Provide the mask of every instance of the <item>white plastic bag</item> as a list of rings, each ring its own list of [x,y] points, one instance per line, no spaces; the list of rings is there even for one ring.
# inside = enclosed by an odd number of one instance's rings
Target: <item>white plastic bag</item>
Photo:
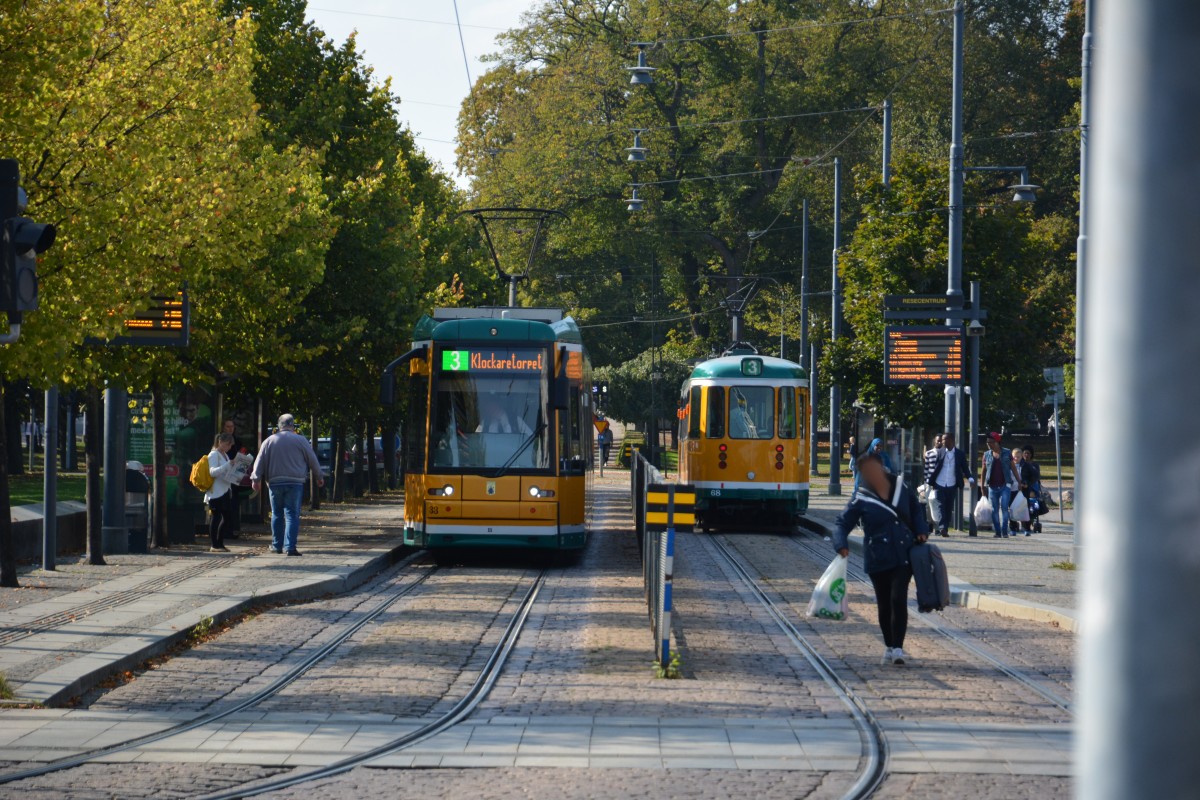
[[[1030,511],[1027,499],[1022,493],[1018,492],[1010,505],[1010,519],[1017,522],[1030,522]]]
[[[922,503],[929,503],[929,496],[932,488],[927,482],[918,487],[917,493],[919,501]]]
[[[937,493],[932,486],[926,485],[928,488],[927,495],[924,501],[928,506],[931,519],[934,525],[940,525],[942,521],[941,505]]]
[[[974,510],[974,516],[976,524],[979,528],[993,525],[992,516],[993,509],[988,497],[986,494],[981,497]]]
[[[838,620],[846,619],[848,611],[848,603],[846,592],[847,559],[836,554],[831,563],[819,580],[807,609],[807,616]]]

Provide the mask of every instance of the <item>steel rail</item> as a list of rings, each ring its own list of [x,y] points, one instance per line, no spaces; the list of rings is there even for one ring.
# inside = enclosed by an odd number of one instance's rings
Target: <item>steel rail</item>
[[[88,751],[15,772],[0,774],[0,785],[74,768],[99,758],[153,744],[218,721],[263,702],[284,689],[326,658],[338,647],[368,624],[377,618],[396,602],[409,594],[426,581],[439,568],[433,567],[386,597],[368,612],[348,626],[335,637],[305,657],[303,661],[259,691],[218,712],[206,714],[155,733],[148,734],[116,744]],[[405,566],[421,554],[415,554],[400,565]]]
[[[919,614],[909,616],[919,624],[937,632],[974,656],[988,664],[1009,678],[1029,689],[1051,705],[1069,715],[1073,715],[1073,703],[1029,675],[1019,668],[1008,663],[993,653],[969,640],[961,633],[934,619],[930,614]],[[867,574],[848,562],[847,571],[849,577],[874,590]],[[815,557],[819,564],[823,555],[810,543],[800,541],[793,537],[788,538],[795,546]]]
[[[523,628],[530,611],[545,580],[546,571],[542,570],[531,585],[472,686],[462,698],[444,714],[415,730],[379,746],[320,768],[254,785],[201,796],[198,800],[238,800],[320,779],[337,776],[369,762],[415,745],[444,732],[468,717],[491,690],[499,676]]]
[[[707,541],[720,558],[742,581],[768,613],[778,626],[834,691],[849,711],[860,734],[863,746],[863,766],[857,778],[844,796],[845,800],[859,800],[870,797],[879,788],[886,777],[889,754],[889,747],[883,727],[863,701],[816,649],[798,630],[778,606],[767,594],[749,570],[719,537],[699,537],[700,541]]]

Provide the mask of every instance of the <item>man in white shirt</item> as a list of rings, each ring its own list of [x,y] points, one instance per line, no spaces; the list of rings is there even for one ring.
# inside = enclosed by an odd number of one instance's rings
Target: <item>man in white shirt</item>
[[[975,479],[970,472],[965,454],[955,446],[955,438],[953,433],[947,432],[942,435],[942,445],[932,467],[928,474],[937,497],[941,513],[941,520],[937,533],[944,537],[949,537],[948,530],[953,513],[955,500],[959,496],[963,481],[967,480],[974,486]]]

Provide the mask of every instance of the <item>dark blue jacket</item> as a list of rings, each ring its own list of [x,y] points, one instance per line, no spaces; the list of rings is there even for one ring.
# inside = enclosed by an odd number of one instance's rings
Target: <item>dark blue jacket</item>
[[[906,487],[900,477],[893,477],[891,497],[883,500],[865,486],[859,488],[836,521],[832,539],[835,552],[848,546],[848,534],[861,523],[864,533],[863,554],[867,573],[882,572],[909,563],[909,550],[915,543],[915,535],[928,535],[928,527],[924,510],[915,494]]]

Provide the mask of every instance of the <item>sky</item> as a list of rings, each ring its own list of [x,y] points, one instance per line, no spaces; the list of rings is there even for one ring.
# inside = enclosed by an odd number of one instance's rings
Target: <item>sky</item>
[[[309,0],[308,15],[331,39],[341,43],[357,30],[358,48],[381,81],[390,75],[393,93],[401,98],[397,116],[413,131],[421,148],[462,186],[466,182],[454,169],[456,122],[459,106],[468,93],[469,86],[452,0]],[[494,40],[499,33],[520,23],[521,14],[533,6],[536,0],[457,0],[472,82],[486,69],[480,58],[499,49]]]

